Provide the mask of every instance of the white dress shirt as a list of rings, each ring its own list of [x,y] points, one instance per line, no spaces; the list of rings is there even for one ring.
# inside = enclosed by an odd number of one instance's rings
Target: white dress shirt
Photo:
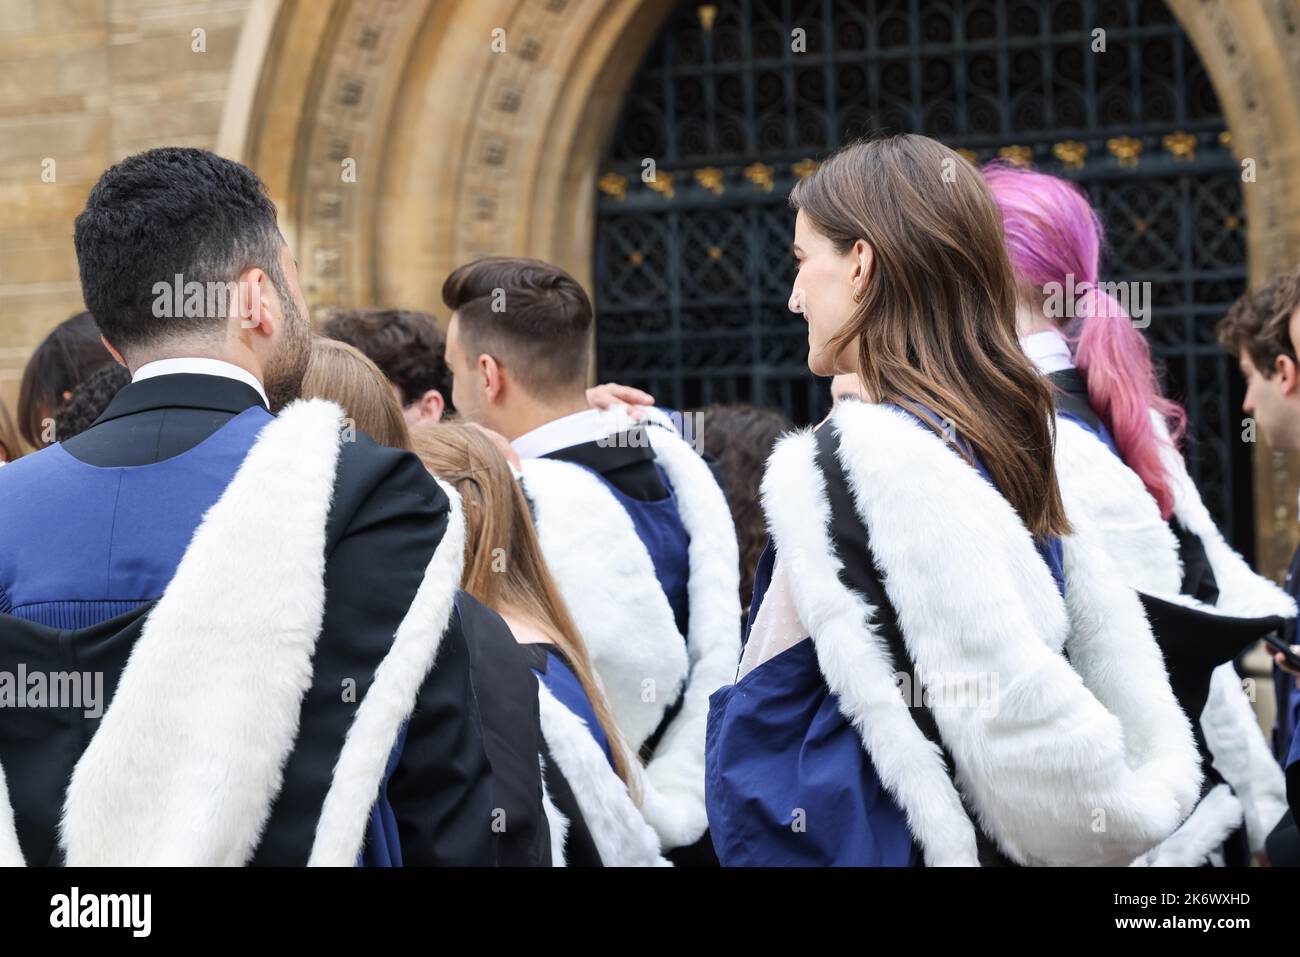
[[[1075,367],[1068,342],[1062,334],[1053,330],[1044,330],[1019,338],[1020,346],[1025,355],[1033,361],[1041,374],[1046,375]]]
[[[234,364],[220,360],[203,357],[180,357],[153,361],[141,366],[132,376],[132,383],[160,376],[174,374],[199,374],[225,377],[243,382],[256,390],[266,407],[270,410],[270,403],[262,383],[250,372]]]
[[[611,433],[609,420],[599,410],[587,409],[546,423],[518,437],[511,443],[521,459],[539,458],[558,450],[608,437]]]

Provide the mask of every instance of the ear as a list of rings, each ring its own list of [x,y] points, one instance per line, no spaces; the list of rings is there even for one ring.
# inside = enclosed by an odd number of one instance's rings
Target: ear
[[[126,368],[127,364],[119,351],[114,348],[101,333],[100,339],[105,348],[117,363]]]
[[[444,413],[446,404],[443,395],[437,390],[428,390],[418,400],[420,419],[432,422],[440,421]]]
[[[484,394],[489,402],[499,402],[505,390],[505,381],[502,368],[494,357],[488,354],[481,354],[477,361],[477,368],[483,384]]]
[[[267,274],[260,267],[251,267],[239,276],[237,281],[236,314],[228,318],[236,322],[239,330],[249,332],[255,336],[271,336],[278,320],[280,304],[273,284]]]
[[[1277,380],[1279,389],[1284,396],[1290,396],[1296,391],[1298,383],[1297,376],[1297,365],[1294,359],[1286,355],[1279,355],[1275,361],[1275,376]]]
[[[855,259],[850,278],[854,291],[859,297],[864,293],[870,280],[874,261],[874,252],[865,240],[857,239],[849,254]]]

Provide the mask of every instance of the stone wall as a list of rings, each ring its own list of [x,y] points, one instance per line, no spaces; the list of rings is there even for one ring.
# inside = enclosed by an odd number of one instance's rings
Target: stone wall
[[[163,144],[215,147],[240,32],[251,0],[0,0],[0,393],[13,409],[19,377],[31,349],[56,323],[82,308],[71,227],[91,185],[106,167],[135,151]]]

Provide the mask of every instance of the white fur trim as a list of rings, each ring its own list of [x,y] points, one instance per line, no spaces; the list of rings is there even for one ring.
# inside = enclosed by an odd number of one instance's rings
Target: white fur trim
[[[599,478],[571,463],[535,458],[524,463],[524,484],[534,505],[538,534],[544,554],[587,647],[616,721],[633,750],[637,750],[659,725],[669,704],[683,695],[683,707],[665,731],[644,774],[643,813],[668,848],[688,845],[699,839],[708,826],[704,800],[704,742],[709,696],[732,679],[739,655],[740,606],[738,545],[725,498],[704,461],[676,434],[663,428],[646,429],[657,459],[673,488],[682,522],[689,535],[689,635],[686,641],[677,631],[670,606],[655,577],[653,563],[624,508]]]
[[[1263,850],[1265,839],[1287,810],[1285,776],[1266,742],[1254,710],[1232,663],[1225,663],[1213,672],[1209,697],[1200,718],[1200,724],[1213,757],[1214,767],[1223,777],[1241,802],[1251,852]]]
[[[545,780],[546,767],[544,759],[539,756],[542,786],[542,805],[544,816],[549,828],[551,848],[551,867],[567,867],[565,847],[570,824],[568,819],[553,802]]]
[[[1055,458],[1058,481],[1066,511],[1071,521],[1086,521],[1123,579],[1139,591],[1154,595],[1176,595],[1181,587],[1183,573],[1176,537],[1140,478],[1093,433],[1068,417],[1058,416]]]
[[[705,739],[710,695],[733,680],[740,652],[739,556],[735,530],[725,497],[705,461],[674,432],[658,428],[647,429],[658,461],[674,490],[680,517],[689,536],[688,629],[689,676],[684,690],[682,707],[664,732],[645,771],[642,811],[668,848],[687,846],[701,838],[708,826],[705,802]]]
[[[1137,590],[1213,615],[1293,614],[1294,605],[1282,590],[1249,570],[1244,561],[1222,539],[1157,414],[1152,420],[1163,443],[1161,453],[1175,496],[1175,513],[1184,526],[1201,538],[1216,576],[1224,574],[1219,604],[1210,606],[1180,593],[1183,572],[1177,552],[1177,541],[1139,477],[1091,432],[1067,418],[1058,417],[1057,472],[1067,513],[1073,525],[1089,527],[1126,581]],[[1216,668],[1207,705],[1199,719],[1217,769],[1231,786],[1244,808],[1252,850],[1257,850],[1286,808],[1284,776],[1271,755],[1255,714],[1230,663]],[[1169,841],[1186,844],[1177,832]]]
[[[1161,459],[1174,493],[1174,513],[1184,527],[1201,539],[1219,589],[1219,598],[1215,606],[1221,614],[1246,618],[1273,616],[1295,617],[1297,613],[1296,602],[1278,585],[1254,572],[1243,558],[1227,544],[1202,500],[1188,472],[1183,458],[1169,441],[1167,429],[1161,416],[1153,410],[1151,414],[1153,426],[1161,440]]]
[[[1220,784],[1210,790],[1177,832],[1154,849],[1134,862],[1134,866],[1175,867],[1201,867],[1217,850],[1242,821],[1242,804],[1226,784]]]
[[[310,866],[354,866],[361,849],[371,808],[376,799],[388,759],[403,721],[412,713],[422,683],[432,669],[452,613],[456,593],[462,574],[466,533],[460,497],[451,486],[438,481],[450,503],[446,529],[428,565],[412,603],[395,632],[392,647],[377,668],[371,685],[356,711],[338,759],[322,809],[309,861]]]
[[[150,613],[98,731],[77,764],[67,790],[60,835],[68,865],[241,865],[251,859],[281,784],[283,768],[297,735],[301,702],[312,680],[312,659],[324,611],[325,530],[339,449],[341,410],[330,402],[315,400],[293,404],[263,430],[225,492],[205,515],[162,598]]]
[[[641,814],[624,784],[610,766],[605,755],[583,720],[567,708],[539,683],[539,707],[542,730],[553,758],[569,784],[604,866],[672,866],[660,854],[659,838]]]
[[[523,483],[533,504],[539,541],[549,567],[584,640],[616,721],[634,752],[656,730],[670,702],[676,699],[688,676],[689,658],[666,597],[658,584],[650,556],[637,535],[632,520],[601,480],[580,466],[556,460],[532,459],[523,462]]]
[[[841,566],[829,538],[830,513],[823,476],[816,466],[817,446],[812,432],[800,431],[783,438],[770,456],[762,484],[762,498],[770,530],[783,554],[794,555],[795,599],[802,620],[811,629],[820,667],[845,716],[854,724],[884,786],[901,806],[928,866],[978,865],[975,832],[946,770],[941,751],[918,729],[893,681],[894,670],[888,651],[873,625],[876,609],[842,584],[837,574]]]
[[[828,426],[839,430],[839,454],[905,642],[927,690],[936,698],[931,710],[955,763],[959,785],[987,832],[1011,858],[1026,864],[1125,864],[1172,833],[1196,800],[1200,775],[1190,727],[1172,695],[1161,657],[1135,593],[1118,581],[1094,546],[1076,534],[1064,541],[1068,601],[1064,604],[1025,526],[1002,497],[939,438],[896,409],[848,402],[834,412]],[[915,733],[883,734],[864,704],[913,725],[891,680],[889,660],[864,618],[872,609],[843,602],[825,532],[826,512],[798,494],[799,483],[813,484],[806,469],[764,486],[765,508],[781,549],[798,548],[795,599],[801,618],[810,629],[827,682],[858,729],[884,783],[900,802],[929,861],[942,854],[972,864],[974,832],[959,834],[952,786],[933,777],[943,769],[935,748]],[[998,681],[995,702],[951,703],[946,694],[966,675]],[[926,802],[943,801],[947,829],[931,828]],[[782,443],[802,442],[804,462],[815,450],[811,435]],[[930,773],[930,787],[918,787],[917,768]],[[1059,654],[1068,643],[1070,662]]]
[[[25,865],[17,835],[12,807],[8,793],[3,767],[0,767],[0,867],[12,867]]]

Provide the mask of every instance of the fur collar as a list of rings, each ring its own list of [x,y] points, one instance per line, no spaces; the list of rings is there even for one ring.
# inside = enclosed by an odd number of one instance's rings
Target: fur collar
[[[205,515],[162,598],[151,611],[100,726],[74,770],[67,791],[60,834],[68,865],[240,865],[251,859],[280,786],[283,769],[296,738],[301,700],[311,684],[313,655],[324,612],[325,527],[339,450],[341,409],[320,400],[296,404],[264,428],[224,494]]]
[[[321,399],[295,403],[264,428],[222,497],[205,515],[164,595],[150,613],[100,727],[74,770],[65,801],[60,837],[69,865],[239,865],[252,858],[280,786],[285,763],[296,742],[300,705],[312,679],[312,658],[324,613],[325,529],[337,466],[342,409]],[[409,715],[448,622],[463,561],[464,531],[458,496],[444,485],[452,506],[446,532],[429,564],[422,584],[349,728],[316,829],[310,864],[353,865],[359,856],[365,827],[399,725]],[[0,769],[0,863],[21,863],[9,802]],[[229,601],[233,582],[240,600]]]
[[[661,856],[658,836],[647,823],[629,794],[626,786],[610,767],[603,752],[581,718],[570,711],[539,682],[539,709],[542,729],[552,756],[571,788],[584,820],[605,866],[672,866]]]
[[[688,845],[699,839],[708,826],[704,800],[704,741],[709,696],[732,679],[739,654],[739,556],[729,508],[707,465],[680,437],[665,428],[647,428],[657,460],[672,485],[684,527],[690,536],[689,633],[685,641],[676,628],[670,607],[655,578],[653,564],[630,519],[608,488],[587,470],[565,462],[537,459],[524,462],[523,481],[534,506],[539,539],[552,571],[587,646],[619,727],[635,751],[658,726],[668,706],[682,696],[682,707],[658,743],[655,754],[644,771],[642,812],[668,848]]]
[[[551,459],[533,459],[523,462],[523,482],[533,504],[538,537],[547,562],[589,652],[619,726],[633,751],[639,748],[659,724],[667,707],[684,683],[690,667],[685,646],[675,626],[671,608],[657,581],[649,554],[638,537],[631,519],[599,478],[580,466]]]
[[[1220,784],[1211,789],[1199,802],[1192,813],[1176,832],[1155,848],[1135,861],[1132,866],[1173,867],[1199,867],[1220,849],[1229,836],[1241,823],[1243,812],[1242,805],[1228,785]]]
[[[449,622],[463,570],[465,527],[460,497],[451,485],[438,481],[451,505],[446,530],[425,570],[424,577],[409,608],[395,632],[392,646],[377,668],[369,690],[359,704],[333,772],[316,831],[308,865],[354,866],[361,849],[370,812],[379,789],[390,753],[403,722],[410,716],[421,688],[432,667]]]
[[[893,667],[869,604],[841,583],[829,528],[829,508],[813,435],[805,430],[781,440],[763,482],[764,507],[779,550],[796,555],[793,594],[800,617],[809,629],[828,685],[859,732],[885,787],[898,801],[929,864],[976,864],[975,835],[963,798],[1004,853],[1024,864],[1124,864],[1171,834],[1195,804],[1201,780],[1191,728],[1172,695],[1160,654],[1135,593],[1122,584],[1086,533],[1063,540],[1068,600],[1063,602],[1025,527],[1004,499],[939,438],[898,410],[858,402],[843,404],[823,427],[838,432],[840,458],[907,648],[936,702],[931,711],[956,767],[957,788],[950,782],[941,753],[918,730],[892,680]],[[991,702],[948,703],[943,693],[971,675],[997,682]]]
[[[1277,585],[1254,573],[1219,533],[1157,415],[1152,417],[1163,440],[1161,453],[1167,476],[1175,492],[1175,518],[1201,540],[1220,588],[1219,603],[1210,606],[1179,593],[1183,576],[1177,543],[1140,478],[1091,432],[1068,419],[1059,417],[1056,455],[1058,479],[1071,523],[1090,527],[1127,582],[1139,591],[1186,605],[1204,614],[1247,617],[1295,614],[1294,602]],[[1215,670],[1209,697],[1199,721],[1216,766],[1237,796],[1230,802],[1218,797],[1216,810],[1195,813],[1170,840],[1170,852],[1154,851],[1143,859],[1155,865],[1199,851],[1203,861],[1222,843],[1219,826],[1205,827],[1204,822],[1236,811],[1238,825],[1244,817],[1252,849],[1257,850],[1286,809],[1284,776],[1272,756],[1233,666],[1229,662]]]
[[[571,825],[567,817],[553,801],[546,783],[546,761],[539,755],[540,778],[542,783],[542,802],[543,814],[548,826],[551,849],[551,867],[562,868],[567,866],[566,845],[568,832]]]

